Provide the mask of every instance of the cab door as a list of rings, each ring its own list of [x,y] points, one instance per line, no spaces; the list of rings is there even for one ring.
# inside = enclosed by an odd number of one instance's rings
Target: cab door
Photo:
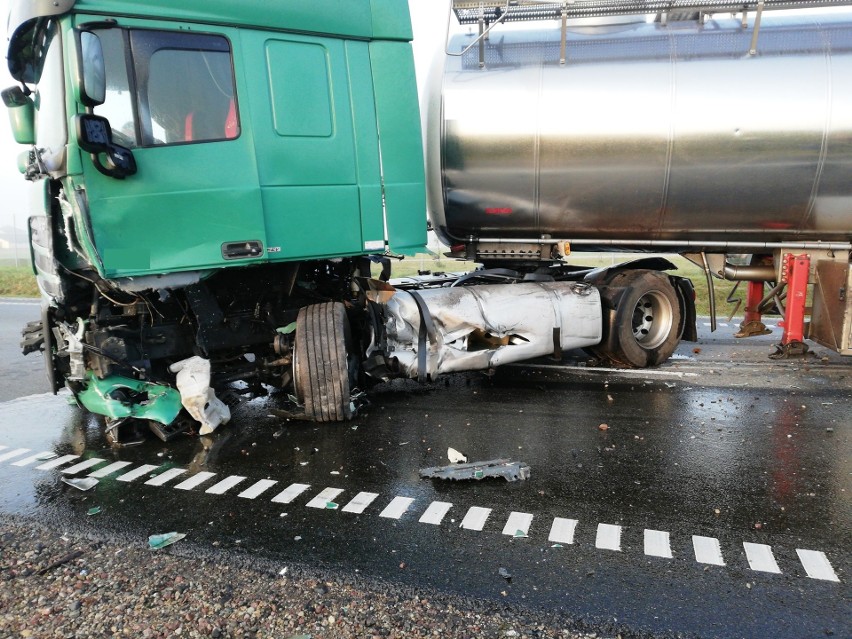
[[[112,28],[93,28],[103,47],[107,79],[107,100],[93,111],[109,119],[114,143],[131,148],[139,171],[123,180],[103,175],[84,157],[83,166],[93,237],[107,277],[175,272],[265,261],[266,236],[252,135],[243,122],[243,105],[246,89],[234,71],[239,65],[239,52],[233,49],[237,31],[224,28],[207,33],[169,22],[167,28],[141,21],[127,20]]]

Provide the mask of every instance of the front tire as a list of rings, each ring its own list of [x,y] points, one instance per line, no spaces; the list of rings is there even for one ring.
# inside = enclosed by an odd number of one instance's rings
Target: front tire
[[[348,321],[343,303],[329,302],[305,307],[300,310],[297,319],[295,344],[294,377],[297,396],[304,404],[306,417],[317,422],[331,422],[348,420],[353,417],[347,356],[347,345],[350,341]]]

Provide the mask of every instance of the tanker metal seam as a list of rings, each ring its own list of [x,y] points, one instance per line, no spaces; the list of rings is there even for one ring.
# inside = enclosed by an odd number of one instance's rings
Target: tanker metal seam
[[[677,106],[677,75],[676,71],[677,59],[677,44],[672,32],[668,30],[668,37],[670,44],[669,54],[670,64],[670,113],[668,121],[668,138],[666,142],[666,156],[663,180],[663,187],[660,208],[658,217],[659,221],[657,235],[661,235],[664,229],[664,224],[667,212],[674,147],[675,131],[675,120],[674,116]]]
[[[813,216],[828,152],[828,140],[831,127],[832,115],[832,108],[833,86],[832,82],[831,45],[830,38],[824,33],[820,33],[825,43],[826,93],[826,112],[820,151],[811,194],[807,209],[798,228],[805,229],[807,224]]]

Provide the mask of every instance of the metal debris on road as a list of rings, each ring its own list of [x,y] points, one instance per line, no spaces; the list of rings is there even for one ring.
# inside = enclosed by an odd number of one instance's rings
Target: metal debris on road
[[[161,549],[177,542],[185,538],[187,534],[174,532],[168,532],[170,533],[158,534],[149,536],[148,540],[150,549]]]
[[[88,491],[95,487],[100,482],[94,478],[72,478],[62,477],[60,481],[81,491]]]
[[[504,567],[500,567],[498,571],[499,575],[504,578],[507,582],[511,583],[512,578],[512,574],[505,568]]]
[[[530,468],[526,463],[514,461],[507,459],[496,459],[492,460],[421,469],[420,474],[421,478],[445,479],[450,480],[480,480],[486,478],[503,478],[510,482],[529,479],[530,473]]]

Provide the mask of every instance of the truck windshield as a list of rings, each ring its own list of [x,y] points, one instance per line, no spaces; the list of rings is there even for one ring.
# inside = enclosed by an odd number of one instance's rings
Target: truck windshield
[[[107,90],[105,103],[95,108],[95,112],[109,119],[116,143],[130,148],[236,139],[240,131],[233,75],[232,57],[228,40],[221,36],[147,30],[106,29],[96,32],[103,45],[107,80]]]

